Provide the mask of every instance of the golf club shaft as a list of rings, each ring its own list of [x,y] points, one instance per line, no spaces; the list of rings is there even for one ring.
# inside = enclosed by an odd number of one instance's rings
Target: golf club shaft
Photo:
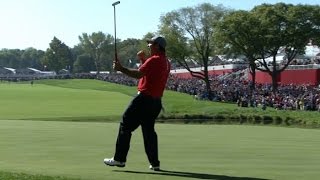
[[[115,56],[115,61],[118,61],[117,52],[117,47],[116,40],[117,42],[116,33],[116,10],[115,6],[121,3],[119,2],[121,1],[116,1],[118,2],[114,2],[112,5],[114,8],[114,44],[115,48],[114,46]]]

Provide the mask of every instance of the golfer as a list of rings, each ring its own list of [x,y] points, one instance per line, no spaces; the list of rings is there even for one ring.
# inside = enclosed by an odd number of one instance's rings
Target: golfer
[[[130,69],[122,66],[118,60],[113,62],[113,68],[131,77],[139,79],[138,88],[138,92],[125,111],[120,124],[116,145],[114,157],[109,159],[109,158],[104,159],[104,163],[110,166],[125,167],[126,160],[130,145],[130,141],[132,133],[140,124],[141,126],[143,135],[145,151],[147,155],[150,164],[149,168],[156,171],[160,170],[160,163],[158,155],[158,141],[154,126],[155,126],[155,121],[162,108],[161,98],[163,94],[170,71],[170,64],[166,57],[165,51],[166,45],[166,40],[162,37],[156,37],[147,41],[151,55],[152,56],[145,60],[141,59],[139,60],[144,63],[137,69]],[[140,51],[137,55],[139,58],[143,57]]]

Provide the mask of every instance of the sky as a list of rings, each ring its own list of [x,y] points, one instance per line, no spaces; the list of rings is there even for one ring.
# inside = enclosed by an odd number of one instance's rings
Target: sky
[[[80,43],[78,37],[85,33],[89,34],[100,31],[106,34],[110,34],[114,36],[114,9],[112,5],[116,0],[0,0],[0,49],[6,48],[9,49],[25,49],[31,47],[41,50],[46,50],[54,36],[71,48]],[[133,38],[140,39],[149,32],[156,32],[160,23],[160,17],[166,13],[186,7],[193,7],[205,2],[215,5],[221,4],[226,7],[237,10],[250,10],[255,6],[264,3],[274,4],[285,1],[273,0],[120,0],[120,4],[115,6],[116,12],[116,31],[117,38],[124,40],[128,38]],[[286,0],[284,3],[320,5],[320,0]]]

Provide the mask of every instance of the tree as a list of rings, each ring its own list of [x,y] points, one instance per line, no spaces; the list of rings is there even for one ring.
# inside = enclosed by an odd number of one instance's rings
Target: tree
[[[250,85],[251,90],[255,89],[255,83],[256,65],[255,61],[262,58],[260,53],[262,46],[262,42],[258,41],[261,34],[260,29],[260,24],[259,20],[248,11],[238,10],[240,11],[235,11],[224,17],[224,18],[219,24],[218,29],[216,33],[217,41],[219,41],[223,53],[231,53],[237,55],[244,55],[249,66],[250,73],[252,77],[252,82],[251,87]]]
[[[208,65],[209,57],[214,55],[215,44],[213,41],[213,36],[215,29],[216,23],[220,21],[227,11],[222,5],[214,6],[208,3],[204,3],[192,8],[183,8],[176,11],[170,12],[161,18],[161,26],[160,31],[166,37],[170,40],[177,37],[177,41],[176,45],[181,45],[174,49],[168,46],[169,58],[171,56],[175,59],[189,71],[193,77],[199,78],[205,82],[208,95],[209,99],[211,98],[211,90],[209,78],[208,73]],[[188,58],[193,60],[203,67],[203,71],[199,72],[192,71],[188,65]],[[174,53],[180,53],[179,57],[175,57]],[[179,52],[179,48],[183,50],[182,52]],[[192,53],[188,54],[191,49]]]
[[[302,23],[304,23],[312,26],[312,31],[307,32],[311,38],[310,39],[312,40],[313,44],[320,45],[320,6],[318,5],[299,5],[295,7],[296,11],[300,11],[304,19],[300,19]],[[296,17],[292,17],[290,18],[294,18]],[[295,19],[298,20],[299,22],[299,19]],[[297,14],[299,14],[298,12]]]
[[[176,12],[173,12],[169,13],[165,14],[167,15],[161,17],[161,23],[162,23],[159,30],[159,33],[165,35],[165,36],[167,43],[166,53],[169,58],[170,58],[171,62],[173,65],[178,64],[181,66],[185,67],[187,69],[192,73],[193,73],[189,67],[187,61],[187,60],[191,55],[191,49],[189,44],[188,43],[188,39],[185,35],[183,29],[179,28],[177,24],[176,25],[172,19],[176,16]]]
[[[99,73],[107,64],[112,64],[113,59],[113,53],[112,49],[113,49],[112,45],[114,38],[110,35],[109,34],[105,35],[104,33],[100,32],[95,32],[90,35],[86,34],[88,33],[83,33],[82,36],[79,36],[80,44],[79,44],[82,48],[85,53],[91,57],[94,61],[97,73],[99,74]],[[109,63],[108,62],[107,60],[109,60]],[[110,66],[109,69],[111,68]]]
[[[123,65],[128,67],[132,67],[137,63],[140,61],[137,58],[137,53],[140,49],[140,46],[141,40],[130,38],[127,39],[119,43],[118,50],[118,56]],[[144,42],[144,43],[146,47],[146,42]]]
[[[41,50],[39,50],[32,48],[28,48],[24,50],[21,56],[21,67],[24,68],[31,67],[33,68],[42,70],[43,66],[41,63],[41,58],[44,56],[45,52]]]
[[[2,49],[0,53],[0,66],[8,67],[13,68],[20,68],[21,64],[21,57],[22,51],[18,49]]]
[[[278,87],[277,78],[281,72],[285,70],[298,54],[304,54],[305,46],[309,40],[319,35],[319,16],[314,15],[319,13],[319,7],[304,5],[299,5],[295,6],[290,4],[278,3],[274,5],[264,4],[256,7],[251,11],[252,15],[259,19],[260,23],[260,37],[254,40],[259,41],[262,46],[260,49],[260,54],[262,59],[257,61],[263,67],[256,67],[261,71],[268,73],[272,77],[273,91],[276,92]],[[275,60],[279,52],[283,52],[286,57],[286,61],[284,61],[280,64]],[[268,57],[272,57],[271,66],[269,66],[267,59]]]
[[[95,70],[95,66],[94,61],[91,57],[85,54],[78,56],[76,62],[75,60],[73,67],[74,65],[74,72],[79,73],[89,73],[91,71]]]
[[[70,48],[59,40],[58,38],[54,37],[50,44],[49,43],[50,48],[47,49],[43,60],[43,64],[49,68],[47,69],[53,70],[57,72],[62,69],[70,69],[71,65],[73,64],[72,59],[73,61],[72,54]]]

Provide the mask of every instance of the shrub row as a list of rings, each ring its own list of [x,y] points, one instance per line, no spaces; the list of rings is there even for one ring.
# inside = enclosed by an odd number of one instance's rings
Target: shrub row
[[[189,114],[182,115],[176,114],[178,115],[163,115],[159,116],[158,120],[156,121],[164,123],[166,122],[187,123],[205,123],[228,124],[243,124],[266,125],[270,125],[289,126],[306,127],[315,128],[319,128],[320,126],[320,121],[318,122],[309,122],[304,120],[296,119],[295,119],[291,117],[284,117],[276,116],[274,117],[266,115],[261,116],[259,115],[242,115],[236,116],[216,115],[212,116],[204,115],[187,115]]]

